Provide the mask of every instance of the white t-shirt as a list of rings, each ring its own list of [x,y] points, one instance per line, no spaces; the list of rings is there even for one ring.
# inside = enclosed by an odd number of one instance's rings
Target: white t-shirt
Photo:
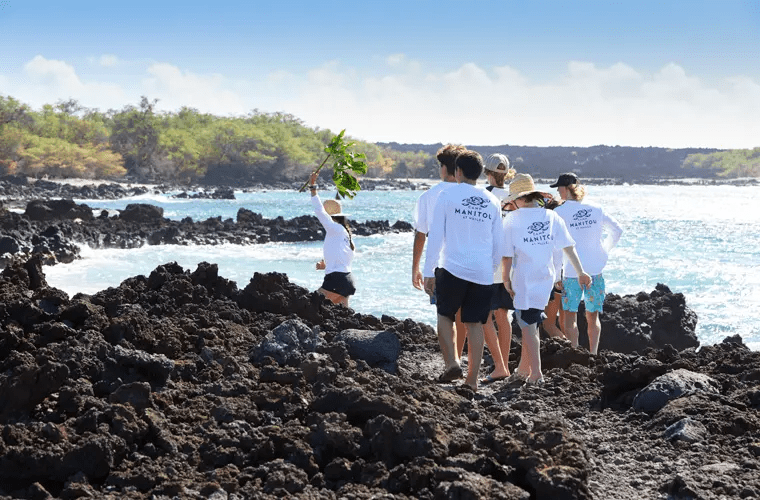
[[[430,223],[432,219],[434,206],[439,194],[444,190],[456,185],[458,183],[442,181],[426,191],[418,198],[414,213],[414,226],[415,230],[426,235],[429,233]]]
[[[516,309],[523,310],[534,308],[543,310],[547,304],[555,281],[556,281],[554,252],[573,245],[574,241],[568,232],[564,222],[554,211],[539,207],[533,208],[521,208],[508,214],[504,220],[504,256],[513,258],[512,267],[512,287],[515,292],[514,303]]]
[[[315,214],[325,229],[326,233],[323,250],[323,254],[326,266],[325,271],[326,275],[332,272],[351,272],[351,266],[355,251],[351,249],[348,232],[342,225],[334,221],[330,215],[326,212],[318,195],[311,196],[311,203],[314,208]]]
[[[486,189],[488,191],[495,196],[501,201],[502,201],[509,197],[509,192],[507,189],[489,185]]]
[[[618,242],[622,234],[622,228],[616,220],[605,213],[601,207],[592,203],[568,200],[554,210],[565,222],[570,233],[576,243],[576,250],[585,272],[593,276],[601,274],[606,264],[609,252]],[[577,277],[577,273],[565,256],[564,259],[564,277]]]
[[[439,265],[458,278],[474,283],[488,285],[493,284],[493,273],[501,257],[501,244],[503,240],[503,229],[498,199],[484,189],[462,182],[444,190],[439,195],[434,207],[435,216],[429,229],[425,262],[423,273],[425,277],[434,277],[435,266]]]

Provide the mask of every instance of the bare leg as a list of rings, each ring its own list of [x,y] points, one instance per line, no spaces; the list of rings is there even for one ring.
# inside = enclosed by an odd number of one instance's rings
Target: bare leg
[[[437,330],[439,343],[444,361],[445,366],[443,371],[445,372],[452,368],[459,366],[459,360],[455,357],[454,336],[454,325],[452,320],[445,316],[438,315],[437,320]]]
[[[461,320],[461,309],[457,311],[455,318],[455,324],[456,328],[454,333],[455,337],[456,345],[456,354],[458,362],[460,361],[463,354],[464,345],[467,338],[467,329],[465,325]]]
[[[589,345],[591,354],[597,354],[601,330],[601,325],[598,312],[590,312],[586,311],[586,317],[588,326],[587,331],[588,331]]]
[[[483,325],[479,323],[466,323],[469,341],[468,354],[468,373],[464,384],[469,386],[475,391],[477,391],[478,380],[484,345],[484,332]]]
[[[530,375],[526,380],[529,382],[534,382],[542,378],[540,352],[540,342],[538,328],[538,324],[533,324],[521,328],[523,339],[524,350],[528,359],[527,362],[530,368]]]
[[[579,347],[579,336],[577,324],[577,312],[565,311],[565,334],[571,342],[573,347]]]
[[[517,367],[514,371],[514,374],[519,377],[525,379],[531,375],[531,354],[528,348],[529,344],[529,340],[526,340],[525,332],[525,328],[521,328],[521,347],[520,360]]]
[[[509,371],[502,356],[502,351],[500,347],[500,342],[492,319],[489,312],[489,318],[483,326],[484,338],[492,357],[494,361],[494,369],[490,376],[494,378],[501,378],[509,375]]]
[[[348,298],[334,292],[328,291],[322,288],[321,287],[318,291],[321,293],[332,302],[336,304],[341,305],[348,307]]]
[[[564,335],[561,329],[557,327],[556,323],[558,311],[561,309],[559,295],[554,293],[554,298],[546,305],[544,312],[548,318],[542,322],[542,326],[550,337],[555,337],[564,338]]]
[[[505,309],[496,309],[494,313],[498,330],[499,347],[500,347],[502,359],[504,364],[506,374],[509,375],[509,360],[512,335],[512,328],[509,317],[509,312]]]

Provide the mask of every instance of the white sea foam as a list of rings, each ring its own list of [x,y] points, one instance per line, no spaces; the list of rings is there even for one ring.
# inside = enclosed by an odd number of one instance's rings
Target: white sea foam
[[[666,284],[671,290],[685,294],[687,304],[699,317],[697,332],[702,344],[715,343],[730,335],[739,334],[755,349],[760,347],[760,237],[756,229],[760,220],[760,191],[755,187],[715,186],[588,186],[589,198],[600,202],[623,225],[624,233],[618,247],[612,251],[605,274],[609,292],[623,295],[652,291],[658,283]],[[312,290],[319,287],[324,274],[313,266],[322,256],[321,242],[306,243],[274,243],[261,245],[177,246],[150,246],[127,250],[82,250],[82,260],[45,269],[49,283],[72,295],[77,292],[92,293],[118,284],[125,278],[140,274],[148,275],[158,265],[174,261],[186,269],[194,270],[200,261],[218,263],[220,274],[244,287],[255,272],[284,272],[295,283]],[[378,315],[385,314],[435,324],[435,312],[424,293],[411,287],[411,233],[356,237],[357,253],[354,264],[358,292],[351,300],[352,307],[359,312]],[[243,207],[271,218],[282,216],[288,218],[312,213],[307,195],[293,191],[269,191],[253,193],[236,193],[236,200],[175,200],[153,195],[152,202],[164,207],[166,216],[177,220],[186,217],[203,220],[209,217],[235,218],[238,210]],[[353,200],[343,200],[344,208],[354,220],[412,220],[411,213],[420,191],[363,191]],[[91,207],[120,209],[137,199],[109,201],[90,201]],[[323,199],[335,194],[322,192]]]

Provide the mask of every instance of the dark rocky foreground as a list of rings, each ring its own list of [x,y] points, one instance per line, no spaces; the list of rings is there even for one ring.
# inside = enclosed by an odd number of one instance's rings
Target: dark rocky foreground
[[[610,314],[603,334],[634,345],[637,339],[651,346],[632,354],[603,350],[597,357],[553,339],[541,343],[546,383],[536,387],[498,381],[474,394],[454,384],[437,384],[434,380],[442,367],[434,329],[414,321],[355,314],[293,284],[282,274],[255,275],[244,289],[218,275],[215,264],[202,263],[192,272],[170,263],[91,296],[71,296],[47,286],[39,257],[7,266],[0,279],[0,498],[301,498],[354,499],[389,498],[615,499],[760,498],[760,353],[750,351],[735,337],[715,346],[677,350],[671,343],[693,344],[694,313],[680,306],[683,298],[661,286],[652,293],[610,298]],[[514,345],[509,365],[515,368],[520,346]]]
[[[115,213],[102,210],[96,218],[92,208],[85,204],[78,204],[68,199],[36,199],[26,202],[23,214],[3,209],[0,201],[0,266],[13,260],[29,258],[33,254],[43,255],[43,264],[68,263],[79,257],[81,244],[94,248],[136,248],[145,245],[175,244],[180,245],[195,244],[212,245],[225,243],[242,244],[322,240],[325,234],[321,224],[315,216],[307,215],[285,220],[282,216],[271,220],[244,208],[239,209],[235,220],[218,216],[195,222],[190,217],[177,221],[164,218],[162,208],[148,204],[134,203]],[[350,222],[352,233],[358,235],[412,231],[412,225],[401,220],[391,224],[387,221]]]

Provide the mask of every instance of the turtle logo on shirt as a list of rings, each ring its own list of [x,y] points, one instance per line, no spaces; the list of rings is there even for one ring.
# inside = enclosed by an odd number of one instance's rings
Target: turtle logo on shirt
[[[462,205],[469,208],[478,208],[482,209],[487,208],[489,204],[489,200],[476,196],[472,196],[462,201]]]
[[[489,208],[492,204],[488,199],[477,196],[472,196],[461,201],[462,208],[458,207],[454,207],[454,214],[466,219],[481,222],[486,222],[494,218]]]
[[[588,209],[581,209],[576,212],[573,216],[573,220],[578,221],[584,220],[590,217],[592,211]]]
[[[545,232],[549,229],[550,222],[533,222],[527,229],[528,233],[535,236]]]

